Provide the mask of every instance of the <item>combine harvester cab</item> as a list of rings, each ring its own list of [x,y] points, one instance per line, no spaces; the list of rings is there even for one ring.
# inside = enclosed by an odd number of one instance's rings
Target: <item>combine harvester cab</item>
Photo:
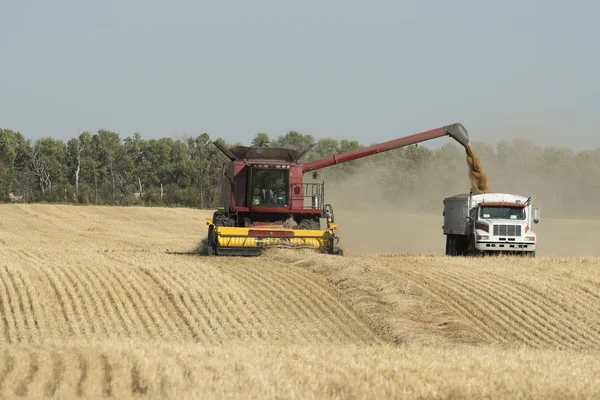
[[[305,173],[390,150],[448,135],[466,147],[469,141],[467,132],[461,124],[454,124],[322,159],[305,163],[300,160],[314,145],[303,151],[281,148],[239,146],[227,148],[217,142],[213,143],[230,161],[225,167],[225,172],[221,182],[221,200],[219,209],[206,222],[208,226],[207,255],[259,255],[267,247],[311,248],[324,253],[342,255],[343,251],[338,246],[337,226],[332,205],[325,203],[325,183],[307,183],[302,179]]]
[[[535,256],[537,247],[537,236],[533,229],[533,224],[539,223],[540,213],[539,208],[533,208],[532,198],[512,194],[492,193],[475,195],[471,194],[457,195],[444,199],[444,222],[443,231],[446,236],[446,254],[452,256],[459,256],[489,254],[515,254]]]

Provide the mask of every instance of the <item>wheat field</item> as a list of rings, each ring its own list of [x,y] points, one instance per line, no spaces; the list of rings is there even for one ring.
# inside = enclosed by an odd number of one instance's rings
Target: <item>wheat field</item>
[[[600,259],[596,257],[480,258],[447,258],[437,252],[361,254],[341,258],[304,251],[272,250],[259,258],[207,258],[195,252],[206,233],[204,219],[210,212],[187,209],[108,207],[10,204],[0,206],[0,397],[115,398],[145,397],[158,398],[600,398]]]

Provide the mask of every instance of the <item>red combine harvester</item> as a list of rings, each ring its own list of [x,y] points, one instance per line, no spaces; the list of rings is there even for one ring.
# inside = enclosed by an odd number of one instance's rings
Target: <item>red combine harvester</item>
[[[265,247],[309,247],[326,253],[342,255],[342,250],[337,246],[339,238],[335,233],[337,227],[332,206],[324,201],[324,183],[305,183],[302,178],[305,173],[368,156],[448,135],[464,146],[469,142],[468,132],[460,123],[443,127],[317,160],[304,163],[299,160],[313,147],[302,151],[280,148],[236,146],[229,149],[217,143],[213,143],[231,160],[222,179],[220,207],[208,221],[207,255],[260,255]]]

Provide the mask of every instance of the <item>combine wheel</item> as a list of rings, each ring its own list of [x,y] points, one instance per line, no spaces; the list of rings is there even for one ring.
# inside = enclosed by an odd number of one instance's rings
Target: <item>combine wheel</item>
[[[207,242],[207,255],[209,256],[213,256],[217,255],[216,249],[217,247],[217,236],[213,226],[210,226],[209,228]]]
[[[343,249],[336,247],[334,247],[331,253],[331,254],[340,256],[344,256],[344,252]]]
[[[320,226],[319,222],[311,219],[303,219],[297,224],[299,225],[294,226],[294,229],[315,230],[319,230]]]
[[[229,214],[223,211],[216,211],[213,215],[213,221],[214,225],[219,226],[235,226],[235,222],[231,217],[230,219]]]

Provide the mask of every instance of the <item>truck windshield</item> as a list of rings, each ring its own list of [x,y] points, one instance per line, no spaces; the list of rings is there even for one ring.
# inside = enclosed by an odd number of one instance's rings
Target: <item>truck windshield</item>
[[[284,207],[288,206],[289,176],[289,170],[257,169],[252,169],[251,196],[251,203],[253,206],[276,207]]]
[[[502,219],[525,220],[525,208],[521,207],[490,206],[488,207],[481,207],[480,212],[480,218],[489,219]]]

